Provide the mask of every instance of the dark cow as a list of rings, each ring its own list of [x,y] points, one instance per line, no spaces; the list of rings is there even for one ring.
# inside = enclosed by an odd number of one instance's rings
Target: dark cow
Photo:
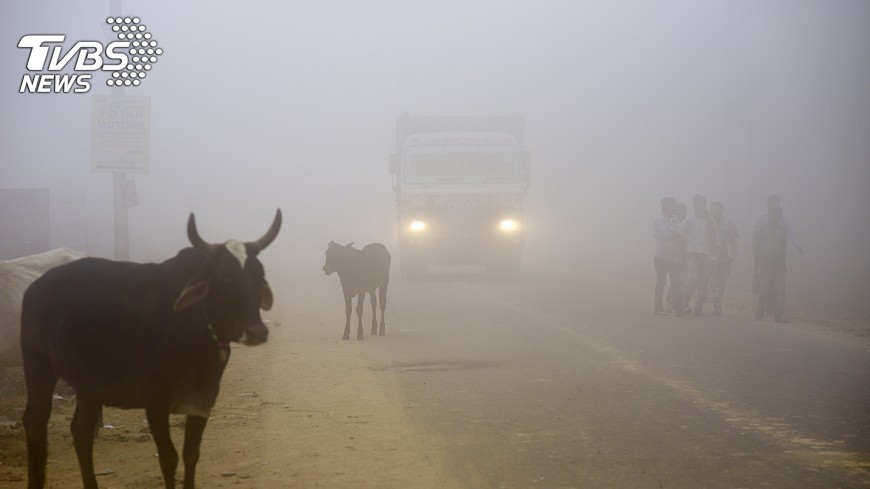
[[[385,335],[385,324],[384,313],[386,306],[386,296],[388,287],[391,256],[386,247],[379,243],[368,244],[361,250],[353,248],[353,242],[343,246],[330,241],[326,253],[326,261],[322,269],[328,276],[337,271],[340,279],[345,300],[346,319],[343,340],[348,340],[350,335],[350,324],[352,297],[358,295],[358,300],[356,310],[358,318],[357,340],[363,340],[362,316],[365,296],[369,292],[373,313],[371,334]],[[380,303],[381,316],[379,330],[376,311],[378,298]],[[375,294],[377,288],[378,297]]]
[[[52,391],[59,377],[69,383],[78,393],[71,429],[85,489],[97,488],[92,456],[95,430],[104,406],[144,409],[155,442],[166,488],[174,488],[178,455],[169,436],[169,413],[186,414],[183,456],[185,489],[194,489],[195,470],[204,428],[218,393],[220,380],[230,354],[230,341],[254,346],[267,341],[268,331],[260,316],[260,308],[268,310],[274,301],[257,255],[276,238],[282,222],[279,208],[269,230],[257,241],[244,243],[232,240],[220,245],[207,243],[199,236],[192,213],[186,230],[193,247],[183,249],[173,258],[158,264],[143,264],[86,258],[50,270],[27,289],[23,301],[21,342],[28,399],[23,421],[27,440],[29,489],[43,488],[47,458],[47,425],[52,405]]]

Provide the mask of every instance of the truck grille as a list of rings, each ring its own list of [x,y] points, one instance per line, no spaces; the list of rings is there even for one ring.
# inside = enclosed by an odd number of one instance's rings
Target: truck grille
[[[491,208],[469,207],[441,207],[427,209],[425,213],[420,213],[419,218],[425,221],[430,233],[488,233],[497,231],[500,220],[506,217],[515,217],[506,210],[496,210]]]

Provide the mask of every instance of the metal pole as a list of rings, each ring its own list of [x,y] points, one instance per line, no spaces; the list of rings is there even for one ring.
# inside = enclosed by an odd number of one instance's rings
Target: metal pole
[[[114,199],[114,229],[115,259],[120,260],[129,260],[129,239],[127,193],[126,191],[127,183],[127,172],[113,172]]]
[[[114,232],[115,259],[120,260],[129,260],[129,237],[128,214],[127,185],[127,173],[123,171],[113,172]],[[109,0],[110,15],[114,16],[118,16],[122,15],[122,4],[121,0]],[[124,95],[124,90],[123,86],[116,86],[111,88],[111,94],[120,96]]]

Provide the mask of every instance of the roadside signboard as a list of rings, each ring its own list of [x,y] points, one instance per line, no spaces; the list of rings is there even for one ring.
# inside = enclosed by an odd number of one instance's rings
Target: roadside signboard
[[[92,113],[92,172],[115,172],[148,173],[149,165],[150,117],[150,97],[144,96],[111,95],[107,96],[93,96]]]

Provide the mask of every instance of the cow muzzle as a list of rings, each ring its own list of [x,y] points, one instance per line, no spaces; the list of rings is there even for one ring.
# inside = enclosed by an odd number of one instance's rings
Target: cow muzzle
[[[333,270],[329,269],[325,266],[323,268],[323,272],[327,275],[329,276],[330,275],[333,273]]]
[[[243,330],[242,336],[239,340],[240,343],[250,346],[258,345],[267,342],[269,332],[267,327],[263,324],[257,324],[255,325],[246,326]]]

